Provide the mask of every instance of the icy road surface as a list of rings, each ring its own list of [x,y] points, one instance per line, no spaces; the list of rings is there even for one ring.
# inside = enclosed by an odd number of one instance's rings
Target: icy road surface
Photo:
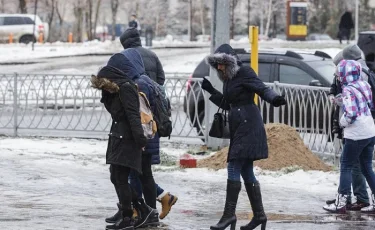
[[[109,178],[108,167],[105,163],[106,141],[73,139],[15,139],[2,137],[0,141],[0,229],[106,229],[104,219],[116,212],[116,195]],[[337,172],[331,172],[327,173],[316,171],[307,172],[297,171],[289,173],[281,172],[268,172],[257,169],[257,176],[261,183],[263,194],[264,205],[269,218],[267,229],[285,229],[292,230],[302,229],[306,230],[313,229],[327,230],[374,229],[375,225],[374,218],[370,216],[332,216],[325,213],[321,208],[326,198],[332,198],[336,191],[338,178]],[[225,190],[226,174],[225,170],[215,171],[204,169],[195,169],[181,170],[174,167],[158,166],[155,170],[155,179],[161,186],[179,197],[178,201],[159,229],[207,229],[219,219],[222,211],[225,197]],[[239,221],[236,229],[245,224],[249,220],[250,206],[244,188],[240,194],[239,203],[237,210]],[[182,145],[179,149],[174,146],[163,146],[163,151],[172,156],[178,157],[192,148]]]

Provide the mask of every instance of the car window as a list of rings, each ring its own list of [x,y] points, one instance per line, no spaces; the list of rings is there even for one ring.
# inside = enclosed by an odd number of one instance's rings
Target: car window
[[[24,22],[22,17],[5,17],[4,20],[4,25],[22,25],[26,23]]]
[[[264,82],[270,82],[271,74],[272,63],[259,63],[258,68],[258,77]],[[251,67],[251,63],[245,63],[246,65],[250,65]]]
[[[2,17],[0,17],[0,25],[3,25],[4,21],[4,18]]]
[[[270,82],[270,78],[272,65],[271,63],[259,63],[259,72],[258,77],[264,82]]]
[[[31,18],[27,17],[24,17],[23,20],[24,20],[24,24],[34,24],[34,22]]]
[[[309,85],[312,80],[314,80],[314,78],[304,71],[296,67],[287,65],[280,65],[279,73],[280,75],[280,81],[281,83],[292,84],[305,85]]]

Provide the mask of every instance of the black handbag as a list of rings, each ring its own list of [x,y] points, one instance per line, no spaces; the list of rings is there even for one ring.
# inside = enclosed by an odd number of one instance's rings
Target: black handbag
[[[229,124],[227,116],[227,111],[223,109],[222,108],[222,112],[220,112],[220,108],[223,104],[224,100],[224,97],[217,112],[214,116],[213,122],[211,128],[209,132],[209,136],[212,137],[224,139],[230,139],[230,135]]]

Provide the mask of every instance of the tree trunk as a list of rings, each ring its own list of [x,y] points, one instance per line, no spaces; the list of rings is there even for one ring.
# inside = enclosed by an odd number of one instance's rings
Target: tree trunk
[[[231,10],[230,15],[231,19],[230,30],[230,38],[233,39],[234,37],[234,7],[235,9],[234,5],[234,1],[236,0],[230,0],[230,12]]]
[[[94,28],[93,37],[96,38],[96,31],[98,20],[100,9],[101,4],[101,0],[98,0],[96,7],[95,17],[94,24]]]
[[[93,5],[92,0],[87,0],[86,15],[86,20],[87,32],[88,40],[93,40],[92,31],[93,33],[92,17]]]
[[[116,37],[116,31],[115,33],[116,25],[116,21],[118,8],[119,2],[118,0],[111,0],[112,19],[112,40],[114,41]]]
[[[202,34],[205,35],[205,28],[204,15],[205,17],[204,13],[205,7],[204,0],[200,0],[201,5],[200,10],[201,11],[200,14],[201,24],[202,30]]]
[[[1,13],[5,13],[5,0],[1,0],[1,12],[0,10]]]
[[[49,30],[48,39],[47,37],[48,42],[51,42],[51,38],[52,24],[54,17],[56,5],[57,4],[56,0],[51,0],[51,11],[50,11],[51,13],[49,18],[48,19],[48,26]]]
[[[272,12],[273,5],[272,0],[269,0],[268,10],[267,17],[266,29],[264,35],[267,36],[268,36],[269,29],[271,20]]]
[[[189,40],[192,41],[193,41],[193,35],[192,26],[193,14],[192,9],[193,11],[192,6],[192,0],[188,0],[189,7],[188,14],[188,26],[189,26],[188,30]]]
[[[26,14],[27,12],[27,7],[26,0],[19,0],[19,9],[22,14]]]
[[[159,36],[160,32],[159,31],[159,17],[160,13],[159,0],[157,0],[156,5],[157,7],[156,20],[155,36],[155,37]]]
[[[76,42],[82,42],[82,32],[83,12],[84,10],[82,5],[78,1],[78,6],[75,6],[74,13],[75,13],[76,21],[76,32],[75,36],[76,38]]]
[[[59,28],[58,37],[61,38],[62,34],[63,25],[64,21],[63,15],[60,9],[60,7],[57,1],[56,6],[56,12],[59,19]]]

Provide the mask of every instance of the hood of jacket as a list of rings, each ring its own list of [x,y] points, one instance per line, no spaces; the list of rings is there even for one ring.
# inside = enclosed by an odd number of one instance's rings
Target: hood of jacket
[[[372,104],[371,92],[371,88],[368,83],[364,80],[361,74],[361,65],[359,62],[352,60],[344,60],[339,63],[338,67],[338,71],[339,79],[343,87],[344,87],[355,96],[358,98],[364,97],[364,99],[368,104]]]
[[[206,63],[214,68],[218,73],[218,75],[221,81],[224,81],[224,74],[227,78],[231,79],[235,77],[242,63],[232,47],[228,44],[224,44],[217,48],[217,49],[214,54],[210,55],[206,57]],[[225,65],[226,66],[225,73],[217,69],[219,64],[221,65]]]
[[[337,69],[337,73],[341,84],[345,86],[360,80],[362,80],[361,73],[361,68],[362,68],[360,63],[356,61],[352,60],[343,60],[338,64]]]
[[[137,47],[142,46],[139,32],[136,28],[132,28],[132,27],[127,29],[121,34],[120,39],[120,41],[124,49],[133,48]]]
[[[132,83],[131,80],[126,77],[123,72],[111,66],[106,66],[101,69],[100,70],[97,75],[92,75],[91,78],[91,86],[96,89],[105,90],[111,93],[117,93],[122,85],[126,83]]]
[[[130,48],[118,53],[114,54],[109,60],[107,64],[107,65],[117,69],[122,72],[125,76],[132,80],[134,80],[139,77],[143,74],[145,73],[145,69],[142,57],[141,56],[136,49],[132,48]]]

